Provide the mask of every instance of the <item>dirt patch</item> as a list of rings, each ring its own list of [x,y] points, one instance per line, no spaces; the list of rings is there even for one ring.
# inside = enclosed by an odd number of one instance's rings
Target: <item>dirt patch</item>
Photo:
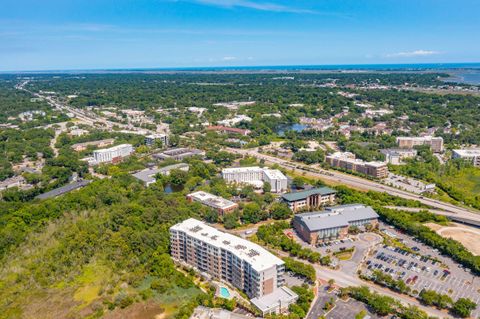
[[[124,309],[117,309],[105,315],[103,319],[166,319],[168,316],[168,314],[162,306],[154,302],[149,302],[145,303],[137,303],[130,306]]]
[[[449,226],[443,226],[436,224],[429,223],[425,225],[438,233],[440,235],[447,238],[451,238],[458,241],[464,245],[473,255],[480,256],[480,245],[477,244],[480,240],[480,230],[474,228],[459,224],[454,223]]]

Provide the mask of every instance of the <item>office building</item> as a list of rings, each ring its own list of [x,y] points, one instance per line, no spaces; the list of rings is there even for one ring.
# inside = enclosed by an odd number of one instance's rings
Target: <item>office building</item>
[[[327,208],[323,211],[299,214],[294,217],[293,224],[294,228],[301,238],[313,245],[319,242],[344,238],[347,236],[349,228],[353,226],[360,227],[369,224],[375,227],[378,223],[378,215],[371,207],[359,204],[354,204],[350,205],[343,205]]]
[[[480,148],[473,148],[471,149],[461,149],[453,150],[452,157],[454,159],[460,158],[472,162],[472,164],[476,167],[480,167]]]
[[[110,139],[105,139],[96,141],[92,141],[80,143],[73,144],[71,147],[77,152],[86,150],[89,146],[100,147],[105,147],[113,144],[115,140],[112,138]]]
[[[160,160],[164,160],[171,159],[179,161],[194,156],[198,156],[203,158],[205,156],[205,152],[197,149],[183,148],[172,148],[159,153],[153,155],[153,158]]]
[[[169,143],[169,140],[168,135],[164,134],[150,134],[152,135],[147,135],[145,138],[145,144],[148,146],[156,146],[156,142],[159,141],[161,142],[162,147],[168,147]]]
[[[347,170],[367,175],[372,177],[381,179],[388,176],[388,168],[386,164],[382,162],[373,161],[371,162],[366,162],[360,159],[356,159],[354,154],[349,152],[336,152],[336,153],[326,156],[326,162],[333,167],[341,168]]]
[[[156,182],[156,178],[154,177],[158,174],[168,176],[172,170],[176,170],[189,171],[189,165],[184,163],[178,163],[180,164],[175,164],[159,168],[155,167],[151,168],[147,168],[136,173],[132,174],[132,176],[143,182],[147,186],[148,186]]]
[[[106,149],[95,150],[93,153],[93,158],[96,164],[103,163],[115,163],[120,162],[124,158],[130,155],[134,152],[132,144],[122,144]]]
[[[259,298],[274,293],[284,285],[284,261],[272,254],[262,247],[245,239],[220,231],[198,220],[191,218],[170,227],[171,253],[174,259],[194,267],[199,271],[209,274],[213,278],[222,280],[243,291],[251,298]]]
[[[238,208],[238,204],[224,198],[202,191],[198,191],[187,195],[187,199],[192,202],[198,202],[204,205],[212,208],[222,215],[232,212]]]
[[[269,183],[271,186],[271,192],[279,193],[287,190],[287,177],[283,173],[278,170],[271,169],[258,167],[240,167],[236,168],[227,168],[222,170],[222,176],[228,183],[248,184],[252,185],[257,188],[261,188],[265,182]]]
[[[401,164],[405,159],[414,158],[417,154],[417,150],[413,149],[406,149],[399,148],[395,149],[385,149],[381,150],[381,153],[385,155],[386,161],[386,162],[390,164],[397,165]]]
[[[285,202],[292,211],[295,212],[302,210],[316,209],[317,208],[332,204],[335,202],[336,195],[336,191],[328,187],[322,187],[320,188],[314,188],[306,190],[284,194],[282,196],[282,201]]]
[[[415,147],[415,146],[426,145],[430,146],[431,150],[435,153],[439,153],[443,152],[443,137],[424,136],[422,137],[397,137],[397,143],[398,147],[403,148],[411,149]]]

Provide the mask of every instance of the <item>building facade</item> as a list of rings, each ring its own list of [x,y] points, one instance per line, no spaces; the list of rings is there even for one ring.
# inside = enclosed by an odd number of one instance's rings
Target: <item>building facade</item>
[[[305,210],[314,209],[328,205],[330,205],[334,203],[336,199],[336,191],[328,187],[322,187],[296,192],[288,193],[282,195],[282,201],[286,203],[290,209],[294,212]]]
[[[371,162],[366,162],[360,159],[356,159],[354,154],[349,152],[336,152],[336,153],[326,156],[326,162],[333,167],[341,168],[343,169],[360,173],[379,179],[387,177],[389,172],[386,163],[373,161]]]
[[[452,153],[452,158],[455,159],[459,158],[462,159],[472,162],[472,164],[476,167],[480,167],[480,148],[475,148],[477,149],[461,149],[453,150]]]
[[[100,163],[110,163],[108,162],[116,163],[120,161],[124,158],[130,155],[134,152],[132,144],[122,144],[106,149],[94,150],[93,155],[94,160],[97,164]]]
[[[417,154],[417,150],[413,149],[404,149],[400,148],[398,149],[385,149],[381,150],[381,153],[385,155],[386,161],[386,162],[394,165],[398,165],[402,163],[403,160],[410,158],[414,158]]]
[[[401,148],[413,149],[415,146],[426,145],[430,146],[432,152],[436,153],[440,153],[444,151],[443,142],[443,137],[424,136],[422,137],[397,137],[397,145]]]
[[[256,167],[239,167],[237,168],[227,168],[222,170],[222,175],[223,179],[230,183],[247,184],[252,185],[257,188],[261,188],[266,181],[271,185],[271,191],[275,193],[279,193],[287,190],[287,177],[283,173],[278,170],[274,170],[266,168]]]
[[[168,147],[169,144],[169,140],[168,135],[164,134],[153,134],[145,137],[145,144],[150,147],[155,145],[156,141],[161,141],[162,145],[162,147]]]
[[[174,259],[188,264],[203,272],[207,273],[214,278],[222,280],[245,292],[251,298],[259,298],[273,293],[284,285],[284,262],[257,244],[233,235],[222,232],[195,219],[191,218],[170,227],[171,253]]]
[[[293,224],[294,228],[301,238],[311,244],[314,245],[320,242],[344,238],[347,236],[349,228],[353,226],[360,227],[369,224],[374,227],[378,225],[378,215],[371,207],[359,204],[344,205],[327,208],[323,211],[299,214],[294,217]]]
[[[204,205],[212,208],[218,212],[221,215],[227,214],[232,212],[238,208],[238,204],[224,198],[202,191],[197,191],[186,196],[188,201],[194,202],[198,202]]]

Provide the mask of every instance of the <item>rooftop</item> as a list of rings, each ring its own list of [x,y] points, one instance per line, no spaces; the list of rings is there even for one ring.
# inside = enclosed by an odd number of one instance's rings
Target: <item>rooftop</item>
[[[458,149],[452,151],[454,152],[461,156],[480,156],[480,148],[475,148],[477,149]]]
[[[334,194],[337,192],[336,191],[328,187],[322,187],[320,188],[314,188],[302,191],[295,192],[289,193],[282,195],[282,198],[287,201],[296,201],[304,199],[309,196],[314,195],[320,195],[324,196],[327,195]]]
[[[206,205],[216,208],[225,209],[233,206],[237,206],[237,204],[231,201],[221,197],[202,191],[197,191],[186,196],[193,198],[195,200],[205,204]]]
[[[224,249],[228,251],[247,262],[251,265],[253,269],[259,272],[277,265],[281,265],[285,264],[282,260],[272,254],[262,247],[252,242],[230,234],[222,232],[196,219],[191,218],[171,227],[171,230],[184,232],[190,236],[214,246]]]
[[[118,150],[125,148],[130,148],[133,146],[130,144],[121,144],[105,149],[96,150],[93,152],[101,153],[106,152],[110,152]]]
[[[91,180],[81,180],[79,181],[73,182],[64,186],[55,189],[45,193],[36,196],[36,198],[41,199],[46,199],[56,197],[72,191],[76,189],[82,188],[92,182]]]
[[[298,295],[287,287],[283,285],[283,287],[276,289],[271,293],[263,296],[251,299],[251,302],[259,309],[263,312],[267,312],[272,309],[277,308],[282,304],[290,304],[298,298]]]
[[[360,204],[351,204],[347,205],[343,205],[326,208],[324,211],[305,213],[296,215],[295,219],[299,220],[311,231],[318,231],[318,230],[348,226],[350,222],[361,220],[378,218],[378,215],[371,207]]]

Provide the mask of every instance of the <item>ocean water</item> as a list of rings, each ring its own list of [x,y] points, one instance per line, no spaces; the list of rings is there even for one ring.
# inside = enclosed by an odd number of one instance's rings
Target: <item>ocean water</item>
[[[476,72],[474,71],[473,71],[466,73],[460,73],[457,75],[458,79],[459,77],[458,82],[475,85],[480,85],[480,70]]]

